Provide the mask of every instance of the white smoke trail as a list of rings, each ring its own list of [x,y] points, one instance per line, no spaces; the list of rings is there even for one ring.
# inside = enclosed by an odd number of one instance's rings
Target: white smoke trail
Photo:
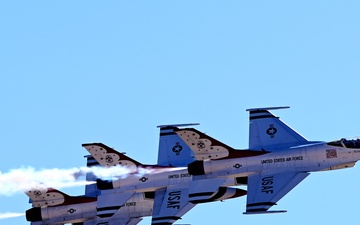
[[[16,213],[9,212],[5,213],[0,213],[0,220],[5,219],[6,219],[17,217],[23,216],[26,214],[22,213]]]
[[[9,172],[3,173],[0,170],[0,195],[4,195],[8,196],[36,187],[40,182],[50,187],[59,188],[81,186],[88,184],[94,183],[95,182],[84,181],[83,177],[88,173],[92,172],[98,177],[104,179],[110,179],[114,176],[124,178],[129,174],[129,169],[125,167],[119,167],[118,166],[109,168],[95,167],[90,168],[86,167],[63,169],[56,168],[52,169],[45,169],[37,170],[32,167],[24,167],[10,170]]]
[[[116,166],[108,168],[100,167],[76,167],[68,169],[62,169],[58,168],[37,170],[32,167],[24,167],[10,170],[9,172],[3,173],[0,170],[0,196],[3,195],[10,196],[14,194],[29,190],[36,187],[41,183],[48,187],[59,188],[81,186],[94,183],[93,181],[85,181],[84,178],[87,173],[92,173],[97,177],[101,179],[124,179],[131,174],[136,175],[140,177],[147,174],[157,173],[167,171],[174,171],[184,168],[165,168],[161,169],[143,168]]]

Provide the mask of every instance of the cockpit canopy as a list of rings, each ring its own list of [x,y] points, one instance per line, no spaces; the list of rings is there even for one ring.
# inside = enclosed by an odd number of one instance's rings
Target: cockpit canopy
[[[360,148],[360,138],[356,138],[350,139],[343,138],[341,139],[336,141],[328,142],[327,144],[329,145],[341,147],[350,148]]]

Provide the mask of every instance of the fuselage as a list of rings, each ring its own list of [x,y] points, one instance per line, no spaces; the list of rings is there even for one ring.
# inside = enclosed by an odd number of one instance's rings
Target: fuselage
[[[95,221],[95,222],[86,224],[98,224],[99,220],[96,219],[97,215],[97,201],[95,200],[90,202],[56,206],[46,207],[38,207],[32,208],[26,211],[27,220],[35,224],[43,225],[48,224],[58,224],[79,223],[90,220]],[[135,193],[132,197],[128,199],[125,203],[115,210],[117,213],[113,219],[118,219],[148,216],[152,216],[153,206],[153,194],[149,193]]]
[[[189,165],[189,173],[197,175],[207,175],[208,178],[215,177],[246,177],[255,173],[266,173],[270,174],[274,173],[293,172],[312,172],[339,169],[353,167],[360,158],[360,148],[355,147],[351,148],[341,144],[337,145],[331,144],[324,142],[313,142],[306,145],[296,146],[290,148],[278,150],[257,156],[238,158],[200,161],[196,161],[191,165]]]
[[[83,222],[89,219],[96,217],[96,200],[91,202],[66,205],[46,207],[40,207],[32,208],[26,211],[26,216],[27,220],[33,223],[31,224],[57,224],[78,223]]]
[[[215,189],[205,186],[200,189],[197,188],[193,189],[191,187],[198,184],[198,182],[194,181],[194,176],[190,175],[187,168],[183,168],[173,169],[169,171],[155,171],[149,174],[133,174],[126,178],[112,181],[107,181],[97,180],[98,189],[103,190],[101,195],[115,195],[123,193],[135,192],[142,193],[153,192],[162,188],[177,187],[187,187],[189,190],[189,202],[194,203],[201,203],[222,200],[239,197],[246,195],[246,191],[236,188],[228,187],[230,186],[239,185],[233,177],[225,178],[221,178],[223,181],[221,185]],[[111,189],[114,191],[106,191]]]
[[[334,144],[336,142],[310,142],[309,144],[297,146],[265,153],[257,156],[213,160],[195,161],[186,168],[180,168],[167,171],[165,170],[142,175],[134,174],[124,179],[119,179],[111,182],[109,189],[115,188],[119,191],[153,191],[159,188],[171,185],[188,184],[193,180],[193,175],[205,175],[201,178],[208,179],[218,177],[228,178],[222,186],[230,186],[239,185],[235,178],[244,177],[257,173],[266,173],[270,174],[274,173],[293,172],[312,172],[339,169],[353,167],[360,158],[360,147],[357,146],[353,148],[341,144],[341,142]]]

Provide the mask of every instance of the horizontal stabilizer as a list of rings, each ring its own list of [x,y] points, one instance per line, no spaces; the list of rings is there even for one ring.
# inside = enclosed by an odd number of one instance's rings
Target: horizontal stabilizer
[[[275,210],[271,211],[265,211],[249,212],[243,212],[243,214],[248,215],[263,214],[267,214],[280,213],[284,213],[288,211],[285,210]]]

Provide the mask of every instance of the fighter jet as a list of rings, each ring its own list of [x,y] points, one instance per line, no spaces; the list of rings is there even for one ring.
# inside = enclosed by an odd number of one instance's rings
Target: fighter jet
[[[26,193],[30,198],[34,207],[26,211],[26,219],[33,225],[61,225],[70,223],[78,225],[110,225],[114,224],[135,225],[141,221],[143,216],[151,215],[152,211],[153,199],[154,193],[136,193],[129,198],[127,202],[125,202],[115,215],[110,218],[97,217],[97,197],[77,196],[70,196],[56,189],[55,189],[42,186],[26,191]],[[130,215],[138,215],[135,217]]]
[[[236,184],[234,179],[220,178],[209,180],[193,180],[193,176],[189,175],[185,166],[194,161],[193,154],[191,150],[174,131],[179,125],[168,125],[164,126],[160,126],[160,136],[158,165],[145,165],[101,143],[82,144],[96,160],[103,166],[117,166],[121,165],[129,169],[132,172],[127,177],[109,181],[97,180],[97,187],[102,190],[98,198],[97,215],[103,218],[107,217],[112,218],[129,198],[136,193],[153,193],[154,201],[152,209],[152,224],[172,224],[182,217],[185,213],[192,209],[196,204],[229,199],[246,195],[246,191],[238,188],[232,188],[228,187]],[[182,165],[184,167],[175,167],[174,165],[178,166]]]
[[[308,176],[310,172],[332,170],[353,167],[360,158],[360,139],[353,140],[343,139],[331,142],[315,141],[309,141],[283,122],[270,111],[290,107],[274,107],[272,108],[262,108],[248,109],[250,116],[249,146],[248,150],[235,150],[229,146],[193,128],[183,128],[175,131],[188,146],[193,150],[196,160],[188,165],[188,173],[199,180],[207,180],[223,178],[235,178],[238,182],[247,184],[247,201],[245,214],[252,214],[286,212],[286,210],[268,210],[273,206],[283,197]],[[220,186],[224,184],[219,183]]]
[[[141,221],[143,216],[151,216],[154,199],[154,192],[134,193],[117,211],[117,213],[110,218],[99,216],[97,215],[98,197],[100,193],[95,184],[90,184],[85,186],[85,195],[77,196],[70,196],[60,191],[53,188],[47,187],[43,184],[39,184],[34,187],[27,190],[25,192],[30,198],[33,208],[26,211],[26,219],[33,225],[61,225],[70,223],[78,225],[116,225],[120,224],[129,225],[136,225]],[[101,165],[91,156],[86,156],[87,160],[87,166],[89,167]],[[97,179],[93,174],[89,173],[85,176],[87,181],[94,181]]]
[[[149,216],[152,214],[152,210],[154,199],[154,192],[135,193],[122,205],[118,209],[116,215],[111,215],[111,219],[106,216],[98,215],[97,216],[98,196],[101,192],[97,189],[96,184],[89,184],[85,186],[85,195],[77,196],[70,196],[56,189],[48,187],[43,184],[38,184],[26,191],[25,192],[30,198],[33,208],[26,211],[26,219],[33,225],[61,225],[70,223],[78,225],[116,225],[120,224],[127,225],[136,225],[141,221],[143,216]],[[87,167],[102,166],[91,156],[84,156],[87,160]],[[97,177],[91,173],[86,173],[86,181],[96,181]]]
[[[96,198],[92,197],[80,196],[70,196],[58,190],[41,185],[24,192],[31,198],[33,208],[26,211],[26,217],[27,221],[31,222],[31,225],[45,225],[49,224],[54,225],[70,223],[83,224],[83,222],[96,217]]]

